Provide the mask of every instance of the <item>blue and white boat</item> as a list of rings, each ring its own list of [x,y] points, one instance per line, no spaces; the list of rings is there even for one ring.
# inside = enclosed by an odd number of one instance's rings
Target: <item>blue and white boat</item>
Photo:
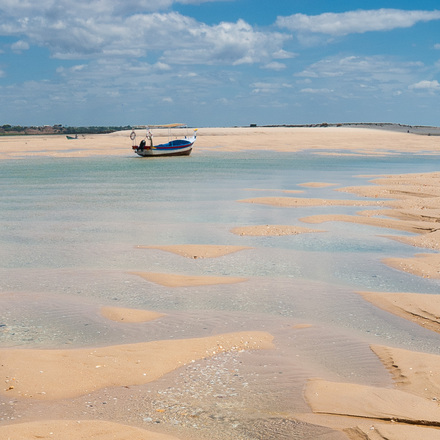
[[[168,124],[166,125],[142,126],[137,126],[131,131],[130,138],[132,141],[132,148],[139,156],[144,157],[171,156],[177,156],[190,155],[194,143],[196,139],[197,129],[194,129],[192,136],[179,139],[169,140],[165,143],[154,145],[153,139],[153,135],[151,131],[152,128],[170,128],[185,127],[181,124]],[[140,140],[139,145],[137,142],[135,129],[146,129],[146,136]],[[170,139],[170,131],[168,136]]]

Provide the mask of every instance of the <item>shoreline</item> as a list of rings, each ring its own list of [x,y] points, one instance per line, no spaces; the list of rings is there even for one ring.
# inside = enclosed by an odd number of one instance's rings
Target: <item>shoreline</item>
[[[428,155],[440,154],[440,145],[436,136],[421,136],[416,134],[375,128],[339,127],[266,127],[200,128],[192,155],[202,154],[212,151],[230,151],[236,152],[250,150],[286,152],[309,152],[315,154],[330,154],[345,155],[349,154],[385,156],[400,153]],[[73,158],[108,156],[135,157],[131,148],[130,130],[108,134],[94,135],[85,135],[77,139],[69,140],[63,135],[37,135],[0,137],[0,160],[44,157]],[[189,133],[187,129],[173,129],[169,134],[168,130],[158,129],[154,131],[155,139],[181,137]]]

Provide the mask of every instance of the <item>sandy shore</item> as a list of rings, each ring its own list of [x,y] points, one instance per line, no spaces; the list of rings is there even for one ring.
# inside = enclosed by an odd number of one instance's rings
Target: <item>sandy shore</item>
[[[0,349],[1,368],[3,383],[0,392],[6,399],[49,400],[66,399],[109,387],[120,387],[151,382],[197,359],[208,358],[220,352],[274,348],[272,336],[265,332],[245,331],[195,339],[171,340],[71,350]],[[384,439],[399,440],[440,438],[440,376],[438,370],[440,356],[375,345],[370,348],[394,378],[395,388],[376,387],[311,377],[305,385],[304,396],[311,409],[309,413],[292,415],[293,419],[333,428],[342,432],[350,439],[369,440]],[[238,202],[264,204],[288,209],[303,206],[345,206],[374,207],[351,215],[319,214],[302,219],[303,223],[318,224],[331,221],[351,222],[383,228],[413,233],[410,237],[391,237],[409,245],[428,249],[429,253],[417,254],[412,258],[389,257],[383,260],[386,265],[421,277],[440,278],[439,236],[440,232],[440,173],[380,176],[371,181],[369,186],[337,189],[370,200],[356,199],[348,200],[293,197],[261,197],[245,199]],[[342,127],[316,128],[203,128],[199,130],[194,156],[200,152],[255,150],[294,151],[311,151],[317,154],[387,155],[399,153],[438,154],[440,150],[439,138],[391,131]],[[87,157],[105,155],[133,157],[128,131],[106,135],[92,135],[69,141],[63,136],[36,136],[0,138],[0,159],[17,159],[30,157]],[[86,439],[97,438],[133,439],[170,440],[174,438],[132,427],[101,421],[43,421],[0,426],[0,437],[17,439],[40,438]],[[419,293],[360,292],[363,298],[380,308],[436,332],[440,332],[440,302],[436,296]],[[172,288],[246,282],[244,277],[201,276],[150,272],[130,272],[148,282]],[[248,249],[242,246],[176,244],[172,246],[138,246],[138,248],[171,252],[189,259],[216,258]],[[237,235],[285,235],[322,232],[297,225],[237,225],[231,232]],[[163,314],[147,311],[103,306],[100,313],[107,319],[121,323],[141,323],[160,318]],[[323,182],[304,182],[302,188],[319,188],[335,185]],[[155,138],[166,137],[166,132],[158,132]]]
[[[366,128],[338,127],[313,127],[309,128],[285,127],[235,127],[233,128],[199,128],[197,141],[192,154],[196,155],[198,151],[215,151],[219,149],[224,151],[259,150],[270,150],[283,152],[310,151],[322,154],[390,155],[396,152],[406,152],[431,154],[440,150],[437,136],[424,136],[408,133]],[[32,156],[72,157],[107,156],[135,156],[131,148],[130,130],[104,135],[86,135],[70,141],[64,136],[22,136],[0,137],[0,159],[14,159]],[[158,142],[168,139],[168,130],[154,130],[155,138]],[[180,137],[190,133],[185,129],[174,129],[171,133],[171,137]],[[138,135],[144,135],[141,130]]]

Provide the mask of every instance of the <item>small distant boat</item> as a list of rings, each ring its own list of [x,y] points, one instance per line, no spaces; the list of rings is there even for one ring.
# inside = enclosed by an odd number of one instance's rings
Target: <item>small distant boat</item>
[[[132,141],[132,148],[139,156],[144,157],[171,156],[179,156],[190,155],[194,143],[196,139],[197,129],[194,129],[192,136],[188,137],[186,136],[181,139],[170,140],[166,143],[154,145],[153,139],[153,135],[151,131],[152,128],[168,128],[168,129],[180,127],[186,127],[182,124],[169,124],[165,125],[143,126],[137,126],[131,131],[130,138]],[[146,135],[137,145],[135,129],[140,129],[146,129]]]
[[[69,140],[78,139],[78,135],[76,134],[75,136],[70,136],[68,135],[65,137]]]

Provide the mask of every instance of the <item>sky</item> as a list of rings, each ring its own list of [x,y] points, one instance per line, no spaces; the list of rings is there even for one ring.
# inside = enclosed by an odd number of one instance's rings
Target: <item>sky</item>
[[[247,125],[340,123],[347,122],[387,122],[414,125],[440,125],[440,5],[438,0],[359,1],[323,0],[0,0],[0,126],[5,124],[29,126],[36,125],[94,126],[184,123],[194,127]]]

